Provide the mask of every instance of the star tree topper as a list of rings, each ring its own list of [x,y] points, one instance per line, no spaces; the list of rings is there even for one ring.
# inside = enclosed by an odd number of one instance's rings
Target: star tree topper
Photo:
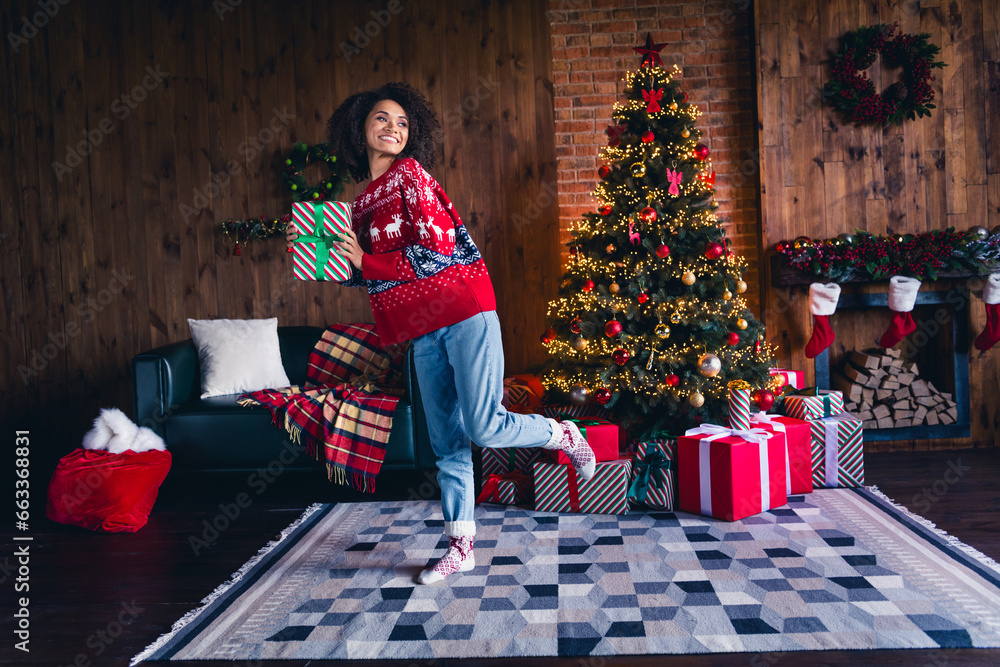
[[[661,59],[659,53],[666,45],[666,43],[653,43],[650,33],[647,33],[646,43],[644,47],[633,47],[634,51],[643,55],[643,59],[639,67],[651,66],[650,67],[663,64]]]

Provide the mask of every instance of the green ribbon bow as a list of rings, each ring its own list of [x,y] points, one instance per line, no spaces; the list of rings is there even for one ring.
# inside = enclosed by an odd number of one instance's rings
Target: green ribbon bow
[[[643,460],[635,462],[636,476],[626,496],[639,502],[643,502],[646,497],[650,480],[653,470],[674,470],[674,461],[668,460],[660,448],[655,448],[647,451]]]
[[[820,394],[821,390],[817,387],[810,387],[791,392],[788,396],[818,397],[822,399],[823,405],[823,417],[828,417],[833,416],[832,411],[832,394],[828,393],[824,394]]]
[[[605,423],[599,420],[590,419],[588,420],[576,418],[566,413],[563,413],[558,415],[557,419],[561,421],[571,421],[577,425],[582,435],[586,438],[586,426],[591,425],[601,425]]]
[[[314,233],[310,235],[299,235],[293,243],[316,243],[316,251],[315,276],[317,281],[325,281],[325,268],[329,262],[331,250],[334,242],[340,239],[340,237],[316,233],[324,230],[324,207],[318,204],[313,206]]]

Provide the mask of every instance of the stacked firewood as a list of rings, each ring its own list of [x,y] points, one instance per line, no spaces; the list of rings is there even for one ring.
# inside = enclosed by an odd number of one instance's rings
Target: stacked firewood
[[[851,351],[841,371],[832,373],[831,387],[844,393],[845,411],[854,413],[863,421],[864,429],[884,429],[926,425],[951,424],[957,420],[957,406],[951,393],[940,391],[929,381],[920,378],[917,363],[901,359],[901,350],[877,348],[863,352]]]

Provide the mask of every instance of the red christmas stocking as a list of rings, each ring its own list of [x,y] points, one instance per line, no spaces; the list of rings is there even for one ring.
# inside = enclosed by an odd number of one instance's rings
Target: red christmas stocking
[[[893,347],[917,328],[911,315],[921,283],[919,279],[901,276],[893,276],[890,280],[888,303],[889,307],[895,314],[888,328],[879,340],[879,345],[886,348]]]
[[[984,351],[991,349],[1000,339],[1000,272],[990,275],[984,288],[982,298],[985,305],[987,316],[987,321],[984,329],[976,339],[974,344],[977,349]]]
[[[814,317],[814,328],[810,339],[805,348],[805,354],[807,358],[814,358],[829,347],[835,341],[835,334],[829,323],[829,316],[835,313],[841,292],[840,284],[833,283],[827,284],[813,283],[810,287],[810,310]]]

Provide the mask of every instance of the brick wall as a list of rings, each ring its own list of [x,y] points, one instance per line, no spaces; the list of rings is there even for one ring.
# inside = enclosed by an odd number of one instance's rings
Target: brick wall
[[[551,23],[560,222],[563,243],[570,241],[569,224],[597,204],[591,193],[597,181],[598,150],[608,142],[604,129],[609,125],[613,104],[623,98],[625,74],[639,65],[642,57],[631,48],[644,43],[648,31],[656,43],[668,43],[660,55],[666,68],[676,63],[684,71],[679,83],[702,112],[697,122],[710,149],[716,180],[717,216],[734,242],[735,251],[747,259],[751,270],[744,278],[751,285],[746,296],[756,312],[758,302],[758,255],[759,224],[757,206],[759,162],[756,151],[754,56],[752,45],[753,8],[749,0],[720,0],[701,2],[677,0],[549,0],[549,19]]]

